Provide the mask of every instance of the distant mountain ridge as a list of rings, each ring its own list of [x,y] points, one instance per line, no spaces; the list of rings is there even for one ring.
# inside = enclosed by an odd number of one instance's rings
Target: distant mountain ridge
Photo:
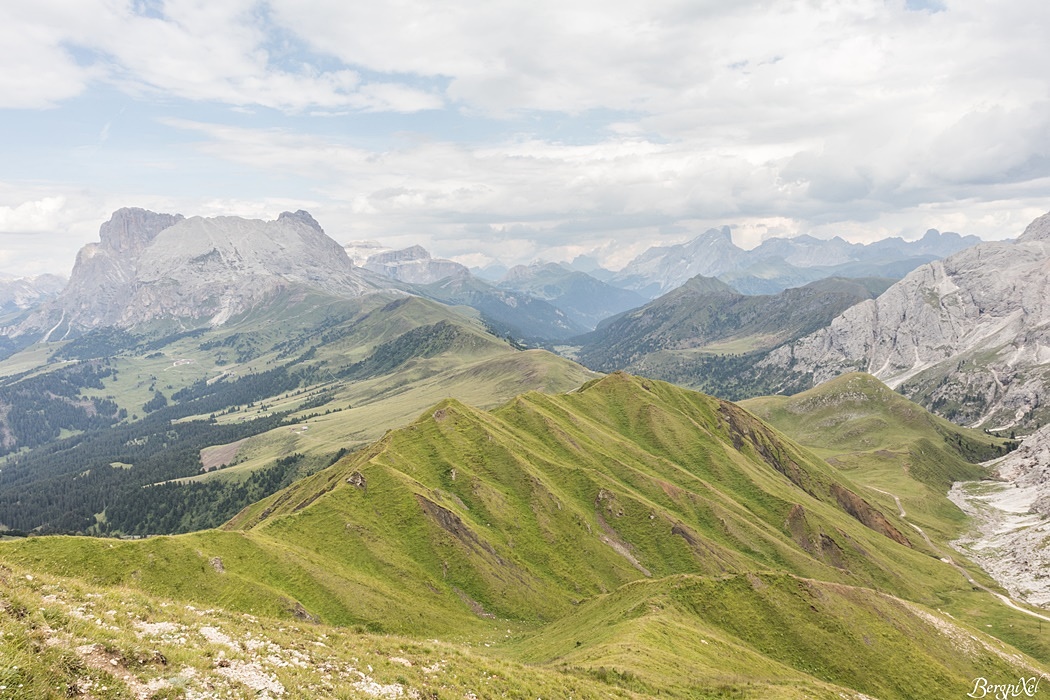
[[[575,358],[590,368],[605,372],[623,369],[688,386],[701,387],[707,392],[734,399],[751,394],[753,388],[764,394],[764,388],[750,386],[754,374],[752,366],[774,348],[823,327],[839,313],[884,291],[892,281],[879,279],[825,279],[770,295],[743,295],[716,278],[698,276],[648,304],[605,321],[595,331],[572,340],[580,345]]]
[[[421,246],[416,245],[405,249],[378,252],[369,256],[364,265],[366,269],[394,280],[415,284],[430,284],[450,276],[468,274],[468,267],[450,260],[432,258],[429,252]]]
[[[645,298],[635,292],[610,285],[582,271],[569,269],[557,263],[535,263],[528,266],[520,265],[511,269],[498,284],[500,288],[525,292],[549,302],[566,313],[573,321],[587,328],[594,328],[600,321],[621,312],[641,306],[646,302]]]
[[[496,286],[476,276],[465,266],[450,260],[434,258],[423,247],[416,245],[402,250],[386,250],[368,256],[364,268],[402,285],[405,290],[447,304],[468,306],[477,310],[494,331],[519,341],[542,344],[560,341],[594,327],[599,321],[618,312],[644,303],[644,299],[632,292],[607,285],[582,272],[574,272],[555,264],[516,267]]]
[[[57,296],[67,283],[66,279],[57,275],[48,274],[26,277],[15,277],[0,274],[0,314],[15,313],[19,311],[24,311]]]
[[[720,278],[743,293],[774,293],[823,278],[835,276],[855,277],[902,276],[915,267],[981,242],[976,236],[930,230],[919,240],[911,242],[895,237],[869,244],[850,243],[839,237],[824,240],[805,235],[792,238],[771,238],[752,250],[744,250],[733,242],[730,227],[725,226],[719,229],[711,229],[689,242],[672,246],[653,247],[635,258],[610,279],[612,284],[636,291],[651,298],[667,292],[697,275]]]
[[[68,285],[55,300],[42,306],[8,335],[37,334],[53,340],[103,326],[127,328],[152,321],[175,321],[217,325],[264,302],[282,290],[299,286],[353,298],[384,286],[379,279],[354,267],[341,245],[332,240],[306,211],[284,212],[274,221],[247,220],[238,217],[192,218],[126,207],[114,213],[111,219],[100,227],[100,242],[86,245],[79,253]]]

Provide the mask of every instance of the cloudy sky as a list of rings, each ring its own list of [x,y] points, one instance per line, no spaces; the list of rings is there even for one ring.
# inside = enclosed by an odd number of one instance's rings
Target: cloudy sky
[[[736,242],[749,248],[768,236],[807,234],[867,241],[895,234],[914,239],[930,227],[993,239],[1017,235],[1028,221],[1050,209],[1050,4],[1042,0],[694,0],[641,2],[637,0],[426,1],[264,0],[18,0],[0,4],[0,119],[5,141],[0,166],[0,271],[10,273],[69,272],[75,255],[116,207],[135,206],[190,215],[232,214],[271,219],[284,210],[308,209],[339,242],[371,238],[396,248],[420,242],[436,254],[475,264],[562,260],[593,252],[614,269],[650,245],[683,242],[712,226],[731,225]]]

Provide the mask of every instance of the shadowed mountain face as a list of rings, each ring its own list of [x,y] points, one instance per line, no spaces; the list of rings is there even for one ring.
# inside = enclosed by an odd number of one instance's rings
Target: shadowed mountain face
[[[586,330],[585,326],[575,321],[565,312],[550,303],[525,292],[498,288],[467,273],[449,276],[437,282],[412,286],[414,292],[445,304],[468,306],[478,311],[483,319],[497,334],[530,343],[544,344],[569,338]]]
[[[843,310],[874,297],[891,283],[887,280],[873,279],[849,280],[831,278],[771,295],[748,296],[738,293],[725,283],[712,278],[695,277],[681,287],[637,309],[606,321],[594,332],[575,339],[580,345],[576,358],[585,365],[600,371],[628,370],[702,389],[734,399],[769,391],[753,366],[772,349],[824,326]]]
[[[583,272],[571,270],[553,263],[513,267],[499,283],[500,288],[525,292],[547,301],[564,312],[575,322],[587,328],[593,328],[601,321],[611,316],[643,305],[647,299],[637,293],[607,284]]]
[[[72,337],[89,329],[109,326],[127,328],[155,321],[171,321],[202,325],[219,325],[266,302],[280,292],[298,287],[352,298],[382,286],[353,266],[342,247],[327,236],[308,212],[285,213],[273,222],[228,217],[184,219],[181,215],[159,214],[140,209],[120,209],[100,228],[100,241],[81,249],[69,283],[60,296],[29,317],[12,334],[41,334],[51,340]]]

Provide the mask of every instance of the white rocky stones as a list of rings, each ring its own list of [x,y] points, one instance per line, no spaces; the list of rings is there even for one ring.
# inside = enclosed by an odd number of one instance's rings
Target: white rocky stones
[[[1040,606],[1050,606],[1050,424],[1025,439],[1020,447],[994,464],[1001,482],[972,482],[955,484],[948,497],[973,519],[975,530],[952,544],[965,552],[988,572],[1014,596]]]

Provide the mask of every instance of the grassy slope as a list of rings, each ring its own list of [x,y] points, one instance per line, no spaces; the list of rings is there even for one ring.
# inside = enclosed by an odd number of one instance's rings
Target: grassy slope
[[[727,692],[758,697],[832,697],[837,684],[887,697],[916,697],[909,683],[934,669],[936,689],[958,689],[975,675],[1018,676],[1026,661],[1005,662],[981,646],[964,659],[922,614],[871,589],[927,605],[984,615],[992,603],[974,598],[960,575],[922,546],[904,547],[847,515],[831,494],[835,483],[859,491],[840,474],[733,405],[654,381],[617,374],[560,397],[528,393],[488,414],[450,399],[368,448],[244,511],[226,530],[129,542],[65,538],[37,538],[0,545],[0,558],[14,565],[77,577],[88,585],[122,585],[156,595],[258,615],[292,618],[307,613],[327,622],[403,633],[499,643],[507,629],[523,636],[499,653],[562,666],[566,672],[642,692],[701,697]],[[865,630],[872,630],[871,670],[859,675],[838,657],[864,641]],[[689,673],[671,671],[677,658]],[[998,620],[1021,619],[1004,612]]]
[[[314,384],[212,415],[220,423],[235,423],[287,410],[306,420],[297,427],[282,427],[246,440],[231,455],[235,466],[196,477],[242,479],[254,470],[272,464],[273,460],[298,452],[320,458],[373,441],[390,429],[407,423],[428,406],[451,395],[473,405],[491,407],[527,390],[565,391],[595,376],[578,365],[541,351],[520,352],[490,334],[475,317],[421,298],[378,294],[352,300],[289,292],[273,304],[216,328],[188,337],[177,337],[159,347],[143,346],[116,351],[111,361],[119,374],[106,380],[102,389],[84,389],[82,396],[111,397],[133,417],[143,415],[143,405],[159,390],[169,397],[200,380],[232,379],[293,363],[296,369],[313,368]],[[408,332],[441,323],[455,330],[450,346],[435,355],[416,357],[392,368],[379,367],[360,376],[335,381],[337,374]],[[44,372],[57,366],[46,364],[46,354],[58,351],[67,344],[38,345],[0,363],[0,376],[33,366]],[[310,401],[317,405],[296,411]],[[186,418],[208,419],[209,414]]]
[[[851,372],[796,396],[761,397],[740,402],[743,406],[815,452],[858,482],[899,496],[911,520],[945,542],[958,535],[965,522],[964,514],[944,497],[954,481],[979,479],[987,476],[986,470],[974,463],[997,456],[1005,451],[1007,442],[979,431],[956,426],[894,392],[871,375]],[[868,495],[890,511],[897,510],[893,499],[884,493],[868,491]]]
[[[842,688],[850,688],[878,698],[936,698],[961,696],[976,676],[1008,678],[1024,667],[992,650],[1003,650],[1000,642],[946,616],[871,590],[766,572],[720,577],[678,576],[629,584],[612,594],[589,601],[571,615],[505,647],[510,656],[582,675],[605,677],[625,687],[653,691],[671,684],[674,692],[695,697],[841,697]]]
[[[205,480],[215,478],[242,478],[252,471],[270,464],[277,458],[297,452],[309,455],[329,455],[343,448],[353,449],[378,439],[385,431],[408,424],[423,410],[447,397],[453,397],[468,404],[486,408],[500,404],[525,391],[565,391],[595,376],[580,366],[540,349],[520,352],[507,350],[495,354],[484,354],[480,359],[463,354],[445,353],[436,357],[413,361],[396,373],[342,384],[323,406],[292,413],[305,419],[296,426],[284,426],[244,440],[237,450],[236,462],[233,466],[186,480]],[[295,406],[302,396],[279,396],[254,412],[257,416]],[[236,416],[253,414],[240,411]]]
[[[100,700],[129,700],[133,698],[227,698],[263,697],[304,698],[416,697],[434,698],[515,697],[635,698],[639,696],[593,679],[491,657],[470,644],[371,634],[360,628],[334,627],[309,622],[227,612],[216,606],[182,606],[126,588],[108,588],[2,565],[0,575],[0,700],[90,697]]]

